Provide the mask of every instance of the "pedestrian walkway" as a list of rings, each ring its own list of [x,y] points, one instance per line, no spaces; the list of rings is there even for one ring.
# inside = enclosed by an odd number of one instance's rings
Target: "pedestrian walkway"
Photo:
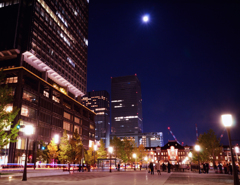
[[[80,183],[86,185],[90,184],[93,185],[147,185],[145,184],[152,185],[156,184],[161,185],[176,185],[181,184],[202,185],[209,184],[214,185],[233,184],[233,178],[231,175],[219,174],[201,174],[189,172],[170,172],[172,173],[162,172],[160,176],[156,174],[152,175],[148,173],[144,170],[145,171],[117,172],[108,173],[110,172],[77,172],[69,174],[61,175],[50,176],[28,177],[27,181],[21,181],[22,177],[18,176],[11,179],[7,178],[0,178],[0,185],[8,185],[12,184],[25,185],[53,185],[51,184],[58,185],[79,185]]]

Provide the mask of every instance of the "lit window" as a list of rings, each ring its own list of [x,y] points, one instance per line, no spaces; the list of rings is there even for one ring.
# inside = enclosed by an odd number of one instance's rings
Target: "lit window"
[[[117,102],[123,102],[123,100],[113,100],[111,101],[112,103]]]
[[[63,117],[69,119],[70,120],[71,119],[71,115],[68,113],[66,112],[65,111],[63,116],[65,116]]]
[[[67,57],[67,61],[75,68],[75,64],[72,60],[71,58]]]
[[[53,100],[58,103],[60,103],[60,99],[53,95],[52,97],[52,101]]]
[[[80,119],[76,117],[74,117],[74,122],[76,123],[80,123]]]
[[[94,129],[94,127],[91,123],[90,125],[90,129]]]
[[[34,118],[35,120],[36,116],[36,110],[27,106],[23,105],[22,104],[21,111],[21,115],[24,116],[31,118]]]
[[[38,103],[38,99],[37,96],[24,90],[23,93],[23,98],[22,96],[23,99],[36,104]]]
[[[59,18],[64,24],[67,28],[68,26],[67,21],[63,18],[59,12],[56,12],[56,14]]]
[[[65,121],[63,121],[63,129],[70,131],[70,126],[71,124]]]
[[[104,112],[97,112],[99,113],[95,113],[98,115],[104,115]]]
[[[13,108],[13,104],[7,104],[4,108],[5,111],[8,112],[12,112]]]
[[[6,78],[6,84],[11,83],[17,83],[18,81],[18,77],[9,77],[11,78]]]
[[[48,92],[44,90],[43,93],[44,96],[48,98],[49,98],[49,92]]]
[[[106,108],[96,108],[95,111],[101,111],[106,110]]]

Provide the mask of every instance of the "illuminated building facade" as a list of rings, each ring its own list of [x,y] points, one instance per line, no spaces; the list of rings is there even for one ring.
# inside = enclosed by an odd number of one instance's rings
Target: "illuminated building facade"
[[[123,134],[134,134],[142,133],[143,131],[142,114],[142,101],[141,88],[141,84],[136,74],[131,76],[115,77],[114,76],[111,80],[111,133],[112,135]]]
[[[106,91],[91,91],[93,92],[89,92],[84,96],[82,98],[82,104],[89,108],[91,110],[96,113],[95,120],[95,126],[96,124],[95,131],[95,139],[99,141],[101,139],[104,141],[106,148],[109,146],[110,140],[110,104],[109,106],[110,97],[109,93]]]
[[[38,149],[37,141],[42,140],[48,143],[57,133],[60,137],[65,129],[70,138],[75,129],[80,133],[85,148],[88,148],[90,142],[95,140],[95,124],[94,119],[95,113],[81,104],[81,97],[86,93],[87,75],[88,26],[88,12],[89,0],[80,0],[76,1],[72,0],[6,0],[0,2],[0,20],[1,24],[0,35],[0,66],[6,74],[7,82],[13,89],[14,93],[14,100],[13,105],[20,109],[17,119],[22,119],[21,124],[30,124],[34,126],[36,132],[30,139],[30,153],[33,156],[31,162],[35,162],[37,147]],[[26,137],[20,132],[19,134],[18,143],[10,143],[9,150],[8,162],[15,162],[22,163]]]
[[[188,146],[182,146],[174,140],[169,140],[167,144],[166,144],[162,147],[146,147],[147,155],[149,161],[155,162],[155,163],[159,161],[161,164],[163,163],[167,164],[169,162],[173,165],[180,164],[178,165],[185,164],[189,164],[189,159],[187,162],[186,158],[187,158],[189,153],[192,152],[192,147]]]
[[[191,164],[192,159],[189,155],[191,152],[193,156],[194,147],[192,146],[183,146],[178,143],[174,140],[169,140],[167,144],[166,144],[162,147],[146,147],[147,156],[148,162],[152,162],[157,163],[158,161],[162,164],[163,163],[167,164],[169,162],[173,165]],[[216,165],[220,164],[223,165],[228,163],[232,163],[231,157],[231,153],[230,149],[228,145],[223,145],[219,154],[220,155],[213,156],[209,156],[209,160],[203,162],[208,162],[210,166],[214,166],[213,162],[214,160]],[[239,150],[236,150],[236,148],[240,149],[238,145],[234,146],[233,147],[233,155],[237,166],[239,166],[240,156]]]

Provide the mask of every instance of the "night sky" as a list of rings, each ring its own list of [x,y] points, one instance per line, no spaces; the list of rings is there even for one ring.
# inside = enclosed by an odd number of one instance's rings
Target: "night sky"
[[[192,1],[176,1],[126,0],[90,0],[89,9],[89,17],[88,80],[88,91],[106,90],[111,93],[111,77],[132,75],[136,73],[141,83],[143,104],[143,122],[144,132],[154,132],[161,131],[164,135],[164,143],[173,138],[166,128],[170,127],[178,140],[186,145],[193,145],[196,140],[195,124],[197,123],[199,134],[203,133],[212,128],[219,138],[224,128],[219,117],[224,113],[232,113],[236,121],[232,131],[232,140],[240,139],[240,22],[240,3],[196,3]],[[147,24],[142,22],[143,14],[149,14],[150,20]],[[220,143],[228,144],[228,140],[226,130]]]

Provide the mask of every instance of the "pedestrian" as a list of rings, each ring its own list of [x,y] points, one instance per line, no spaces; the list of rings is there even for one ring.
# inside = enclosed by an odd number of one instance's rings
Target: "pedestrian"
[[[224,167],[224,173],[227,174],[227,170],[228,166],[224,161],[223,169]]]
[[[118,163],[118,171],[120,171],[120,163]]]
[[[79,163],[79,165],[78,168],[79,166],[78,171],[81,172],[81,165]]]
[[[229,162],[229,172],[232,176],[232,166]]]
[[[206,173],[206,164],[204,163],[202,163],[203,167],[203,172]]]
[[[168,173],[170,173],[170,171],[171,165],[169,161],[168,162]]]
[[[149,167],[150,167],[151,175],[154,175],[154,170],[153,163],[151,161]]]
[[[140,170],[141,172],[142,165],[140,165]]]
[[[209,163],[206,163],[206,169],[208,171],[206,171],[208,175],[209,171]]]
[[[222,173],[222,166],[219,162],[218,169],[219,167],[219,173]]]
[[[160,169],[160,165],[159,160],[158,162],[155,166],[155,167],[157,171],[158,175],[161,175]]]
[[[164,172],[166,168],[166,166],[163,162],[162,167]]]

